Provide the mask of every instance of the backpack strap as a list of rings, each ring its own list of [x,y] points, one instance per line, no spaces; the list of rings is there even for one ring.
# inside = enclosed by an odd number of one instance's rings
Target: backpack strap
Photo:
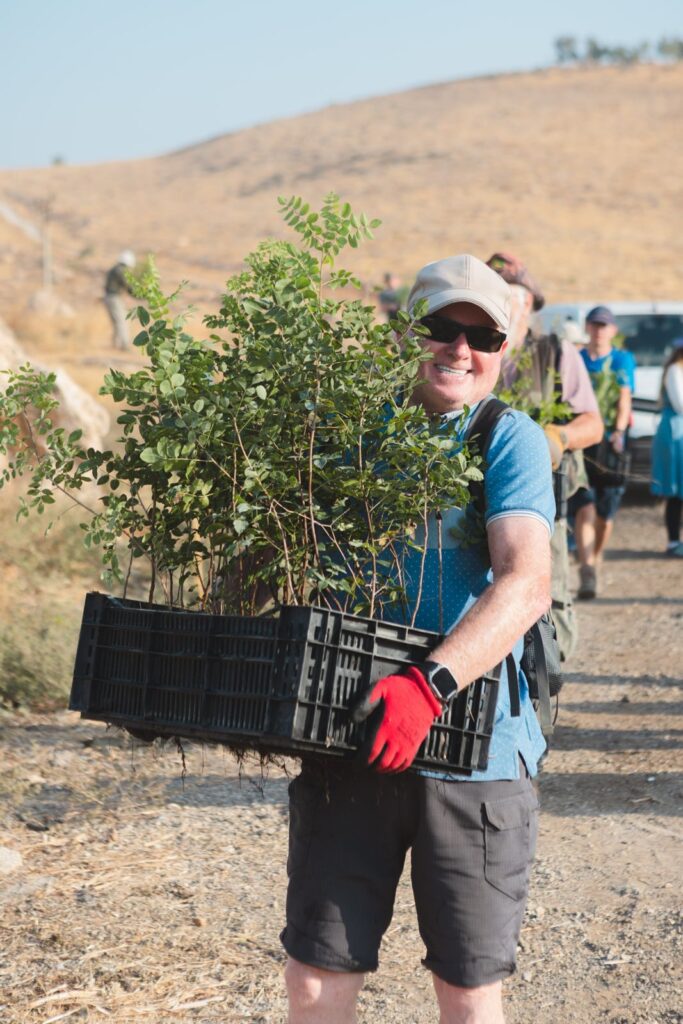
[[[494,427],[500,418],[510,407],[500,399],[493,396],[489,396],[480,402],[471,419],[464,437],[465,442],[476,441],[479,453],[485,461],[489,449]],[[485,511],[485,492],[484,479],[480,481],[473,481],[470,487],[473,505],[478,513],[484,517]]]
[[[465,435],[467,441],[478,437],[481,454],[486,455],[489,447],[493,428],[502,414],[510,408],[508,404],[493,395],[489,395],[481,401],[472,416]]]
[[[539,623],[535,622],[531,627],[529,631],[533,637],[537,692],[535,696],[538,702],[537,707],[539,721],[544,736],[552,734],[554,726],[550,697],[550,683],[549,674],[543,639]]]
[[[480,402],[472,417],[465,435],[465,441],[475,440],[482,458],[486,459],[494,427],[500,418],[510,407],[500,399],[489,396]],[[518,717],[521,712],[517,669],[512,654],[509,654],[506,659],[511,716]],[[485,513],[485,488],[483,479],[472,483],[470,490],[474,507],[483,517]],[[499,678],[502,668],[502,662],[495,667],[495,678]]]
[[[517,667],[512,652],[506,658],[507,672],[510,700],[511,717],[519,717],[521,713],[521,705],[519,693],[519,683]]]

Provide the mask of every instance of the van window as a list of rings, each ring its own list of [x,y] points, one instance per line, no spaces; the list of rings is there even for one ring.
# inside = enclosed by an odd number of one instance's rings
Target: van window
[[[639,367],[662,366],[672,349],[672,342],[677,338],[683,338],[683,314],[653,314],[638,314],[616,315],[619,331],[614,343],[629,350],[634,356]]]

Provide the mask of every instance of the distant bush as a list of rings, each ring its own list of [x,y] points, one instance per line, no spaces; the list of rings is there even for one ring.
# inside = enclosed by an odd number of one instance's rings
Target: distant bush
[[[664,37],[658,42],[657,50],[660,56],[666,59],[677,61],[683,60],[683,39],[672,37]]]
[[[80,620],[80,608],[75,609],[72,623],[66,624],[60,615],[57,620],[53,619],[54,608],[42,608],[37,616],[35,608],[21,616],[21,628],[15,625],[4,626],[0,638],[0,704],[13,708],[23,706],[46,710],[65,706],[70,687],[73,668],[73,655],[76,645]]]
[[[563,35],[554,40],[557,64],[563,65],[575,63],[590,64],[606,64],[627,65],[637,63],[647,59],[656,52],[661,58],[671,61],[679,61],[683,59],[683,40],[675,37],[664,37],[654,46],[646,41],[630,47],[622,45],[610,46],[590,37],[585,39],[583,45],[575,36]]]
[[[6,507],[0,519],[0,571],[3,577],[3,586],[0,598],[0,706],[13,707],[25,706],[48,709],[65,705],[70,686],[81,613],[81,596],[84,590],[92,589],[98,579],[98,561],[95,554],[84,549],[81,530],[72,515],[56,522],[53,530],[45,534],[46,523],[39,520],[16,522],[12,510]]]

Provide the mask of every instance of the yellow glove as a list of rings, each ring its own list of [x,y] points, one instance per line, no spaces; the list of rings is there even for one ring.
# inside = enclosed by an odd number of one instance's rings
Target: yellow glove
[[[567,448],[568,442],[566,431],[558,425],[550,423],[545,425],[543,429],[550,451],[552,467],[553,470],[557,469],[560,464],[563,454]]]

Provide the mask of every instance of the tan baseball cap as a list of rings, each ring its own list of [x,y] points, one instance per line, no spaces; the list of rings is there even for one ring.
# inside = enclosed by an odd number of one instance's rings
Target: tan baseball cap
[[[501,276],[476,257],[469,254],[462,254],[441,259],[426,265],[418,273],[408,298],[407,306],[409,313],[418,301],[427,300],[427,313],[431,314],[453,303],[464,302],[470,303],[482,309],[493,319],[500,330],[507,332],[509,328],[511,295],[509,286]]]
[[[533,311],[539,311],[545,304],[545,299],[536,281],[531,275],[526,267],[518,257],[508,252],[496,252],[487,260],[487,265],[496,271],[510,284],[520,285],[528,290],[533,298]]]

